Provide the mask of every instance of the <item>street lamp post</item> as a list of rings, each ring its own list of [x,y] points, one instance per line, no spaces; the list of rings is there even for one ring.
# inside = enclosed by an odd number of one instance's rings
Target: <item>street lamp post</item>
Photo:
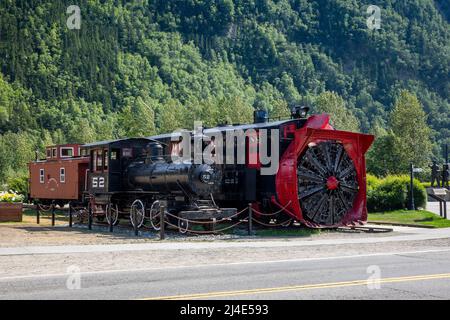
[[[445,163],[449,163],[448,152],[448,144],[446,144],[445,147],[445,153],[444,151],[445,155]]]
[[[414,171],[414,166],[412,162],[410,165],[410,196],[408,209],[411,210],[415,210],[414,197],[413,189]]]

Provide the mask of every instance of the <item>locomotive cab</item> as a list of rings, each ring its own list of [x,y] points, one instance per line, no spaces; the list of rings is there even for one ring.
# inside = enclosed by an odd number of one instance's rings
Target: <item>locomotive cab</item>
[[[143,138],[130,138],[126,139],[99,142],[83,145],[82,151],[90,156],[89,171],[87,179],[87,187],[86,191],[92,195],[101,194],[107,195],[116,192],[120,192],[127,188],[123,180],[123,173],[126,167],[132,162],[141,159],[145,156],[143,150],[150,140]]]

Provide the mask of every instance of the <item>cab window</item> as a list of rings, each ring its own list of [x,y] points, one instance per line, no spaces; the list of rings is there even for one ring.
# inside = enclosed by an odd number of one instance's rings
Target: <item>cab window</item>
[[[113,160],[118,160],[119,158],[120,150],[116,149],[113,149],[111,152],[110,159]]]
[[[103,169],[103,151],[101,150],[97,150],[96,153],[97,153],[96,160],[96,167],[97,171],[102,171]]]
[[[103,152],[104,161],[103,162],[104,166],[103,167],[104,171],[107,171],[108,169],[108,151],[106,148]]]
[[[95,150],[91,150],[91,160],[90,158],[91,163],[91,167],[93,172],[96,172],[97,170],[97,151]]]

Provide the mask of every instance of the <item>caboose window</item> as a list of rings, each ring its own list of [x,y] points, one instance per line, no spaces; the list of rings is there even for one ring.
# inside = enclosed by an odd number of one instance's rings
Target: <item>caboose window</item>
[[[52,157],[55,158],[57,157],[57,148],[53,148],[52,151]]]
[[[47,158],[51,158],[52,154],[52,153],[51,149],[47,149],[46,152],[46,156]]]
[[[65,183],[65,168],[60,168],[60,181],[61,183]]]
[[[60,155],[62,158],[67,157],[72,157],[73,155],[74,150],[73,147],[62,147],[60,150]]]
[[[40,169],[39,173],[39,177],[40,183],[44,183],[45,172],[44,169]]]

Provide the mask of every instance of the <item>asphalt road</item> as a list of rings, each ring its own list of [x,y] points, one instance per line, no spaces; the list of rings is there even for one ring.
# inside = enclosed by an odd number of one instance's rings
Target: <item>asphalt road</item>
[[[177,267],[134,271],[112,271],[78,274],[73,270],[74,274],[12,277],[0,276],[0,299],[227,299],[401,299],[450,299],[450,247],[435,251],[416,251],[360,255],[345,257],[337,257],[244,263],[220,264],[205,266]]]

